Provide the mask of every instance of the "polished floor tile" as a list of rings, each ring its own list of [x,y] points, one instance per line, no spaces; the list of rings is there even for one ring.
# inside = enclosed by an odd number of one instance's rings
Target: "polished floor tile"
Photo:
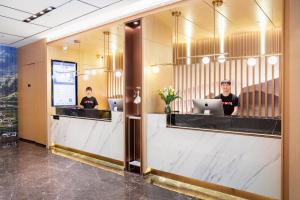
[[[46,149],[36,145],[23,142],[20,142],[7,145],[0,145],[0,200],[38,200],[42,199],[57,200],[145,200],[185,200],[193,198],[160,188],[156,186],[146,183],[143,177],[135,174],[127,173],[123,176],[112,173],[75,161],[52,154]]]

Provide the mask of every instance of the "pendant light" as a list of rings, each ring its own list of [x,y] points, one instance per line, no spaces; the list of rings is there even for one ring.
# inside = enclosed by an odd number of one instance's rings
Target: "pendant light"
[[[179,11],[174,11],[173,10],[172,15],[174,18],[174,32],[173,47],[175,44],[175,48],[174,51],[175,49],[174,55],[175,53],[175,58],[173,62],[176,66],[178,63],[178,45],[179,29],[179,17],[181,16],[181,12]],[[156,71],[158,71],[157,69]]]

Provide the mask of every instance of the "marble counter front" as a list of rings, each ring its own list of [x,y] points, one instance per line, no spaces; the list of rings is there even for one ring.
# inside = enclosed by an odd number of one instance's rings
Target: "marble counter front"
[[[280,199],[281,191],[281,138],[259,137],[251,135],[229,134],[222,133],[221,131],[217,132],[200,130],[193,130],[170,128],[166,126],[166,115],[162,114],[147,114],[147,163],[148,167],[158,170],[179,175],[196,179],[207,182],[224,186],[273,198]]]
[[[124,161],[124,130],[123,126],[124,122],[123,117],[123,112],[111,112],[111,121],[96,120],[66,116],[51,117],[50,133],[49,137],[50,145],[59,145],[94,154],[113,159],[120,161]]]

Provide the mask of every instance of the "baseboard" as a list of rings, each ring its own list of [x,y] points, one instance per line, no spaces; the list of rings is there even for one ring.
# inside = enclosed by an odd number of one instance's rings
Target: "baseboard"
[[[26,139],[22,138],[20,138],[17,140],[24,142],[36,145],[42,147],[46,148],[46,145],[38,143],[38,142]]]

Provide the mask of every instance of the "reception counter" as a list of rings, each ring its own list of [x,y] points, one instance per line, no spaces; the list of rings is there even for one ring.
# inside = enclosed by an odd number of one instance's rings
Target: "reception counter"
[[[166,114],[147,114],[147,163],[148,167],[157,171],[165,172],[197,180],[243,191],[273,198],[280,199],[281,183],[281,148],[280,125],[280,121],[276,120],[266,121],[259,123],[258,121],[249,123],[249,130],[243,128],[244,124],[234,122],[234,120],[245,120],[247,119],[231,118],[226,117],[220,118],[213,118],[213,116],[193,116],[175,115],[167,120]],[[228,121],[238,126],[228,127],[224,126]],[[235,131],[229,129],[233,127],[237,128]],[[260,131],[257,127],[262,126]]]
[[[97,155],[114,160],[122,162],[124,161],[124,127],[123,112],[116,112],[93,110],[69,109],[57,109],[57,115],[51,116],[50,137],[50,145],[57,145]]]

